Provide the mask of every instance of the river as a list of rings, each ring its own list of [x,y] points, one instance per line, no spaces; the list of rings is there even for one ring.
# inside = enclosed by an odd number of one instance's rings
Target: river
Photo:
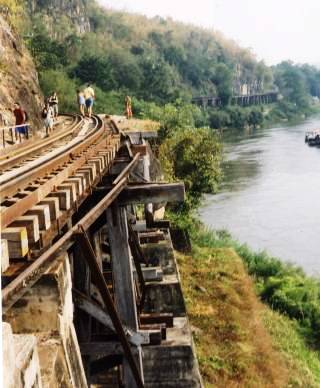
[[[239,241],[247,244],[256,251],[265,250],[271,255],[279,258],[284,261],[295,263],[301,267],[309,274],[320,275],[320,148],[307,146],[304,141],[304,133],[311,129],[320,128],[320,117],[316,116],[302,123],[293,125],[284,125],[271,128],[253,130],[229,131],[224,136],[224,159],[223,166],[224,178],[219,193],[215,195],[207,195],[204,206],[200,210],[200,217],[205,224],[214,229],[226,229]]]

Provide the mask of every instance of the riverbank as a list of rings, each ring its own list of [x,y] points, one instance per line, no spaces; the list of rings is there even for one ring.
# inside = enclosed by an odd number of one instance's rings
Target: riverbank
[[[180,226],[184,225],[184,229],[189,231],[192,244],[192,252],[187,254],[179,253],[178,260],[189,317],[193,328],[197,351],[201,372],[207,387],[223,387],[236,385],[241,387],[268,386],[285,387],[289,386],[300,387],[320,387],[320,352],[315,350],[319,331],[316,327],[316,319],[311,327],[308,322],[315,312],[305,319],[290,317],[298,307],[304,315],[313,306],[319,306],[319,298],[312,299],[312,293],[318,294],[319,284],[316,280],[307,277],[298,269],[286,265],[265,255],[251,252],[247,247],[236,242],[225,232],[216,233],[208,230],[196,220],[189,222],[180,219]],[[274,311],[271,307],[277,297],[283,295],[282,313]]]

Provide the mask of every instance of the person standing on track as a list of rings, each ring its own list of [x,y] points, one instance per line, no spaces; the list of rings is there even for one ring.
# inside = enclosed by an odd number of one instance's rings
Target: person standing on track
[[[84,89],[83,94],[85,99],[85,103],[87,110],[88,116],[90,119],[92,115],[92,111],[93,103],[95,98],[95,94],[94,90],[91,86],[91,84],[87,84],[87,87]]]
[[[23,125],[26,121],[26,114],[24,110],[23,110],[18,102],[14,103],[13,113],[15,117],[15,121],[16,129],[15,127],[16,136],[17,138],[17,134],[21,134],[24,138],[26,134],[26,129]]]
[[[52,108],[53,109],[53,113],[55,120],[58,116],[58,97],[55,90],[49,98],[49,104]]]
[[[47,100],[42,112],[42,116],[44,119],[44,124],[46,132],[46,137],[48,137],[53,130],[54,118],[54,111],[52,106],[50,106],[50,102],[51,101]]]
[[[83,92],[78,89],[77,92],[77,100],[80,112],[83,117],[85,116],[85,98]]]
[[[125,98],[125,108],[127,119],[133,118],[132,117],[132,102],[130,96],[127,95]]]

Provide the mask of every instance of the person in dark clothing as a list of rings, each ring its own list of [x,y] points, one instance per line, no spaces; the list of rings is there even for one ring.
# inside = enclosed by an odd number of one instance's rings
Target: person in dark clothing
[[[26,135],[26,127],[22,125],[25,124],[26,120],[26,112],[21,108],[20,104],[16,102],[14,105],[13,113],[15,117],[15,121],[16,129],[15,127],[16,134],[21,134],[24,138]]]

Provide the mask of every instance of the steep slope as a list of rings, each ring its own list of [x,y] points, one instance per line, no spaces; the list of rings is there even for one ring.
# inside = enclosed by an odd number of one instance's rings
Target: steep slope
[[[295,328],[295,323],[277,313],[273,312],[259,301],[255,294],[253,282],[248,275],[240,258],[232,248],[196,248],[191,257],[178,254],[178,260],[184,295],[190,320],[193,328],[201,372],[207,387],[286,387],[290,386],[301,387],[319,387],[319,356],[308,348]]]
[[[12,114],[8,109],[12,108],[14,102],[19,102],[23,108],[28,114],[31,122],[37,126],[41,124],[40,114],[42,95],[39,85],[38,79],[38,75],[31,57],[24,45],[21,39],[14,31],[5,18],[0,15],[0,106],[0,111],[10,124],[14,123],[14,119]]]

